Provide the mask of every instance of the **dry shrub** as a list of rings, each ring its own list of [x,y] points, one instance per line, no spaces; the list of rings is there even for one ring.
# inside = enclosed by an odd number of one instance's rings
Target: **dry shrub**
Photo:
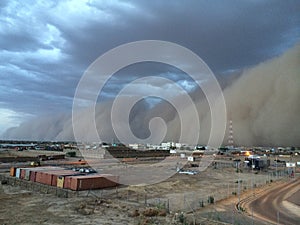
[[[157,216],[159,214],[159,210],[155,208],[148,208],[144,210],[143,213],[144,216],[149,217]]]
[[[131,217],[138,217],[140,214],[138,209],[135,209],[131,214],[130,212],[128,216]]]

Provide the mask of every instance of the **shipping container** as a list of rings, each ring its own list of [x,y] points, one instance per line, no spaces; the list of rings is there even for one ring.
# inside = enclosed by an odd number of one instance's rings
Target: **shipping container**
[[[20,168],[20,174],[19,178],[22,179],[25,177],[25,170],[22,168]]]
[[[57,179],[57,187],[62,188],[64,187],[64,176],[59,176]]]
[[[19,178],[20,178],[21,170],[22,169],[18,168],[16,170],[16,177]]]
[[[25,178],[25,175],[26,169],[22,168],[20,168],[20,177],[18,178],[23,179]]]
[[[65,159],[65,154],[61,154],[59,155],[52,155],[47,157],[48,160],[52,160]]]
[[[48,185],[51,185],[52,181],[52,175],[44,172],[45,171],[35,171],[36,174],[35,179],[36,182]]]
[[[66,189],[71,189],[71,181],[74,176],[82,176],[85,174],[80,173],[75,175],[69,176],[65,176],[64,179],[64,184],[63,188]]]
[[[64,184],[63,188],[67,189],[71,189],[71,185],[72,177],[74,176],[68,176],[64,178]]]
[[[57,187],[66,189],[70,189],[71,181],[70,177],[77,176],[81,176],[84,174],[75,174],[73,175],[61,175],[57,177],[57,185],[56,185]],[[54,177],[52,180],[52,184],[53,182]]]
[[[119,180],[118,176],[111,175],[109,174],[104,174],[106,175],[100,174],[102,175],[96,175],[76,176],[72,176],[71,179],[70,189],[73,190],[82,190],[99,189],[103,188],[114,187],[118,185],[118,180]]]
[[[20,168],[20,178],[22,179],[29,180],[30,170],[30,168]]]
[[[52,181],[52,175],[47,174],[53,171],[64,171],[63,173],[69,174],[70,171],[72,175],[74,172],[70,170],[66,170],[66,169],[62,167],[49,166],[45,166],[41,167],[38,167],[30,168],[32,167],[22,168],[17,168],[13,167],[10,169],[10,173],[11,177],[13,175],[17,177],[18,178],[32,181],[33,182],[37,182],[45,184],[51,185]],[[56,185],[56,180],[55,182],[55,187]],[[69,172],[64,172],[67,171]],[[44,173],[46,174],[41,174]]]
[[[51,185],[52,180],[52,176],[50,179],[48,175],[37,174],[40,173],[46,173],[52,171],[61,170],[65,170],[65,169],[61,167],[49,166],[42,166],[44,167],[40,167],[30,168],[30,181],[35,182],[42,183],[46,184]],[[44,180],[47,179],[47,181]],[[49,178],[44,178],[47,177]]]
[[[26,180],[30,180],[30,171],[31,173],[30,169],[26,169],[25,174],[25,178],[24,179]]]
[[[30,181],[35,182],[36,180],[36,171],[30,171]]]
[[[15,167],[11,167],[10,170],[10,176],[14,177],[16,174],[16,168]]]
[[[57,186],[57,180],[59,176],[69,176],[79,174],[79,172],[70,170],[58,170],[56,171],[50,171],[46,173],[53,175],[52,176],[52,180],[51,185],[53,186]]]

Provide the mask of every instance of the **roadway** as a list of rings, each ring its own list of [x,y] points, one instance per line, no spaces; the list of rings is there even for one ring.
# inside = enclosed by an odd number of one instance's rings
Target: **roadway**
[[[289,225],[295,225],[299,224],[300,218],[300,207],[292,204],[288,200],[288,198],[295,193],[300,194],[299,189],[300,191],[300,178],[298,178],[290,181],[290,182],[282,184],[265,192],[258,197],[251,201],[250,200],[246,206],[249,212],[253,211],[253,215],[258,219],[263,220],[269,223]],[[291,204],[294,207],[290,207]]]

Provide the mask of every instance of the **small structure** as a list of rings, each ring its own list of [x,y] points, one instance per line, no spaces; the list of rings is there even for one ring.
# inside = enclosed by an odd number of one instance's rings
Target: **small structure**
[[[270,165],[270,161],[267,157],[263,156],[251,155],[249,157],[245,158],[245,161],[244,161],[247,166],[254,169],[259,170],[265,169],[269,167]]]

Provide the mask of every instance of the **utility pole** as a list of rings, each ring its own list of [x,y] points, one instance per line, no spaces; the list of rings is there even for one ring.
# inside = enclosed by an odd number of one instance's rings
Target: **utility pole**
[[[276,179],[277,181],[278,179],[278,166],[277,165],[278,161],[277,160],[278,160],[276,155]]]
[[[238,178],[238,210],[240,210],[240,179],[239,166],[239,162],[237,162],[237,166]]]
[[[251,167],[252,171],[252,184],[253,196],[255,196],[255,192],[254,181],[255,183],[254,178],[254,167],[255,167],[254,163],[254,159],[252,157],[252,164],[251,165],[252,169]]]

